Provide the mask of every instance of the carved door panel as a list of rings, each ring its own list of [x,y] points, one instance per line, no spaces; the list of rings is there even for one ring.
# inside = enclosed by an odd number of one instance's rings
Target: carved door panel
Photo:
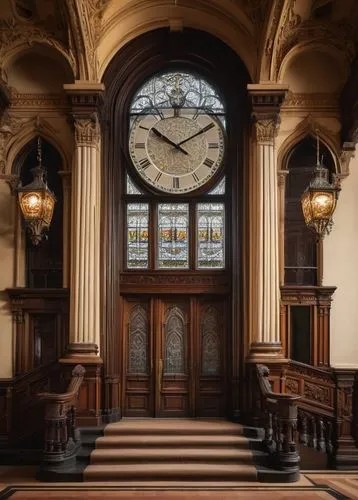
[[[226,379],[227,381],[226,341],[227,329],[226,320],[227,316],[226,305],[225,301],[218,301],[203,299],[198,301],[196,318],[197,322],[196,328],[197,334],[197,362],[195,363],[197,384],[196,397],[196,416],[202,417],[209,416],[225,416],[226,410]]]
[[[130,298],[124,299],[123,350],[122,404],[124,417],[187,417],[224,416],[226,408],[226,381],[227,377],[226,348],[227,343],[226,302],[223,300],[185,296],[187,297],[160,298],[156,297]]]
[[[189,402],[190,396],[190,374],[192,362],[192,347],[191,342],[192,336],[189,330],[189,318],[190,300],[177,300],[164,300],[160,302],[161,317],[162,321],[160,327],[161,330],[158,336],[160,340],[158,348],[156,395],[156,415],[160,417],[185,417],[190,415],[190,406]]]
[[[124,357],[123,358],[123,415],[131,417],[148,417],[152,416],[153,408],[153,377],[152,373],[153,355],[151,313],[152,305],[150,300],[142,299],[128,299],[124,301],[123,350]]]

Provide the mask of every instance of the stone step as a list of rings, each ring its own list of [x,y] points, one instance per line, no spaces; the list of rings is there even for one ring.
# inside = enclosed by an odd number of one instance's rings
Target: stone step
[[[216,462],[221,463],[225,462],[252,463],[252,452],[249,450],[237,449],[233,447],[229,448],[211,448],[207,447],[185,448],[163,448],[153,447],[151,448],[138,448],[116,449],[97,449],[91,452],[90,460],[90,464],[118,463],[119,464],[125,462],[130,463],[157,462],[181,462],[192,463],[200,462],[209,463]]]
[[[257,481],[257,475],[254,465],[230,464],[218,464],[198,463],[194,464],[178,463],[160,463],[140,464],[120,464],[89,465],[84,472],[84,481],[107,481],[136,480],[141,481],[145,480],[156,481],[160,480],[171,481],[181,480],[192,481],[201,481],[205,480],[214,481]]]
[[[96,440],[96,448],[114,448],[153,447],[189,447],[198,446],[202,447],[206,446],[211,447],[234,446],[238,448],[248,448],[248,442],[246,438],[242,436],[230,435],[222,435],[217,435],[166,435],[162,436],[158,435],[112,435],[101,437]]]

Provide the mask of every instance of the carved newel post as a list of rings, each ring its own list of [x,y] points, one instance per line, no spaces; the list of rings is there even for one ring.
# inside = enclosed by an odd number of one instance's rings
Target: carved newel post
[[[62,362],[69,364],[81,363],[86,369],[86,378],[81,390],[87,391],[86,406],[79,409],[79,419],[82,424],[98,423],[100,419],[101,359],[98,354],[100,347],[100,190],[100,129],[99,110],[102,103],[104,88],[103,84],[78,82],[64,86],[70,101],[74,126],[75,152],[72,173],[72,184],[71,255],[70,296],[70,320],[69,343],[66,357]]]
[[[248,359],[254,362],[265,361],[274,361],[283,357],[282,353],[279,328],[280,324],[280,315],[279,306],[280,300],[279,275],[278,213],[277,160],[275,146],[275,139],[278,127],[280,106],[288,89],[280,85],[271,85],[249,84],[248,88],[252,103],[252,115],[256,137],[252,153],[252,163],[250,167],[250,197],[249,201],[250,239],[250,256],[251,262],[250,269],[251,309],[250,313],[251,323],[250,331],[251,337],[251,345]]]

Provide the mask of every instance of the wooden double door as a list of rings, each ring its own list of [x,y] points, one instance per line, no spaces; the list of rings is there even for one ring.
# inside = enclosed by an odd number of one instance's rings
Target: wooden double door
[[[122,407],[124,416],[133,417],[179,417],[226,416],[227,359],[227,306],[224,297],[204,297],[198,296],[172,297],[123,297],[123,339]]]

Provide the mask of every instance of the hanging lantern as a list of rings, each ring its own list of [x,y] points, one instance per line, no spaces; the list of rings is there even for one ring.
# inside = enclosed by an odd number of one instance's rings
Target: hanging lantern
[[[38,245],[50,225],[52,218],[56,199],[54,193],[48,188],[47,183],[44,179],[46,172],[42,165],[42,160],[41,139],[38,137],[37,152],[37,166],[31,170],[33,177],[33,181],[25,186],[21,186],[17,188],[19,202],[25,224],[31,240],[34,245]]]
[[[328,176],[329,172],[319,160],[319,139],[317,133],[317,160],[313,178],[301,197],[301,204],[306,225],[310,230],[314,231],[319,239],[323,239],[324,235],[330,233],[333,225],[332,217],[335,210],[340,189],[329,182]]]

